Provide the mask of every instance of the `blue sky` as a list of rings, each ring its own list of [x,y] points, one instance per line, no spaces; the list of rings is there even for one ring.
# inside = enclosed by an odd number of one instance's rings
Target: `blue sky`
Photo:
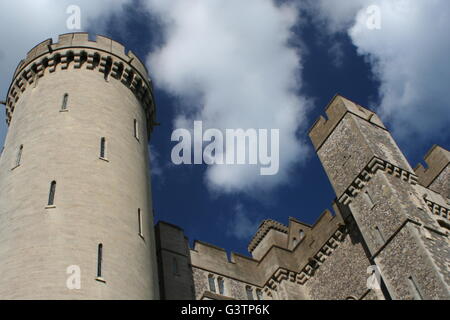
[[[246,253],[247,244],[256,227],[263,219],[270,218],[286,224],[290,216],[312,224],[324,210],[330,207],[335,195],[307,136],[307,131],[334,95],[339,93],[380,113],[414,168],[434,143],[449,148],[450,136],[447,128],[450,123],[448,108],[450,73],[448,58],[450,39],[441,35],[450,30],[450,3],[446,1],[397,0],[295,1],[250,0],[245,2],[235,0],[219,1],[147,0],[95,1],[64,1],[56,2],[42,0],[31,2],[28,10],[12,1],[1,2],[0,11],[12,13],[1,24],[7,24],[12,33],[0,33],[0,41],[14,43],[0,49],[0,92],[4,97],[16,64],[26,51],[44,39],[68,32],[65,22],[68,16],[65,11],[69,3],[81,6],[82,31],[104,34],[124,44],[146,62],[155,86],[158,120],[162,125],[156,128],[151,143],[153,174],[153,197],[156,219],[180,225],[191,240],[198,239],[241,253]],[[221,128],[280,128],[280,172],[278,176],[262,177],[246,166],[237,170],[225,166],[187,165],[175,166],[171,163],[172,131],[181,126],[193,127],[192,120],[203,120],[207,126]],[[367,8],[373,3],[380,9],[381,30],[372,30],[367,27]],[[0,142],[4,139],[6,128],[2,113],[0,128]]]

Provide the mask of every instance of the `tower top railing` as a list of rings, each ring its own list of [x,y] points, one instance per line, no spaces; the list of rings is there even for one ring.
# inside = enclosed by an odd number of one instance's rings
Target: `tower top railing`
[[[9,88],[6,103],[6,120],[8,125],[10,124],[16,104],[25,90],[31,85],[35,86],[40,78],[57,70],[65,70],[69,68],[93,70],[100,72],[106,80],[111,77],[121,82],[132,91],[145,110],[148,123],[148,136],[156,123],[156,111],[153,94],[153,87],[144,63],[131,51],[126,52],[125,47],[121,44],[107,37],[98,35],[95,41],[90,41],[88,33],[67,33],[59,36],[58,42],[54,43],[52,39],[48,39],[40,43],[30,50],[25,59],[20,62],[14,74],[14,78]]]
[[[31,62],[37,58],[48,53],[52,53],[57,50],[75,47],[95,49],[113,54],[127,62],[137,70],[144,77],[148,79],[148,71],[144,64],[131,50],[127,52],[124,46],[120,43],[110,38],[98,34],[95,41],[89,40],[89,33],[68,33],[66,34],[59,35],[58,42],[54,43],[52,39],[48,39],[38,44],[28,52],[26,58],[21,61],[15,71],[14,76],[15,78],[19,72]]]
[[[419,183],[427,188],[434,180],[450,163],[450,151],[449,151],[438,145],[434,145],[427,153],[424,158],[427,168],[425,168],[422,164],[418,164],[414,170],[419,179]]]
[[[327,118],[320,116],[313,125],[309,132],[310,138],[317,152],[325,141],[339,123],[347,113],[351,113],[379,127],[386,129],[380,118],[373,112],[355,103],[341,95],[337,94],[334,97],[328,105],[325,110]]]

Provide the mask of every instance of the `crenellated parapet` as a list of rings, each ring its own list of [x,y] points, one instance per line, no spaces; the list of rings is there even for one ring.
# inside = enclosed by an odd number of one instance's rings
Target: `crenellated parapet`
[[[450,198],[450,185],[448,182],[450,178],[450,152],[438,145],[434,145],[429,152],[425,155],[424,159],[427,165],[427,169],[421,164],[417,165],[414,170],[419,179],[419,183],[425,187],[429,188],[441,194],[445,197]]]
[[[234,279],[237,275],[241,275],[243,279],[247,279],[247,283],[257,284],[259,279],[257,275],[258,261],[249,257],[233,252],[231,252],[229,259],[225,249],[216,246],[202,241],[194,241],[194,248],[190,250],[192,265],[198,268],[205,268],[209,270],[216,270],[216,273],[224,275]]]
[[[428,187],[433,181],[442,171],[445,168],[450,164],[450,152],[438,145],[434,145],[428,152],[425,156],[424,159],[428,167],[429,168],[425,168],[422,164],[418,164],[414,170],[419,177],[419,181],[423,186]]]
[[[315,122],[310,130],[309,134],[316,151],[319,150],[322,145],[347,113],[351,113],[381,128],[386,129],[380,118],[379,118],[377,114],[361,106],[342,96],[337,94],[327,106],[325,110],[327,118],[320,116]]]
[[[45,40],[29,51],[25,59],[20,62],[15,72],[13,80],[8,91],[6,103],[6,120],[9,126],[13,115],[15,106],[22,94],[27,88],[36,86],[40,78],[57,71],[61,73],[70,68],[91,70],[103,74],[105,81],[112,79],[120,82],[131,90],[136,97],[140,101],[146,112],[149,132],[156,123],[152,84],[149,79],[147,70],[144,65],[132,51],[126,52],[123,45],[107,37],[97,36],[96,41],[90,41],[88,33],[71,33],[60,35],[57,43],[53,43],[52,39]]]
[[[291,250],[287,248],[287,242],[285,247],[275,244],[270,247],[261,259],[255,259],[232,252],[229,259],[226,251],[222,248],[200,241],[195,241],[194,246],[190,251],[192,267],[205,272],[201,281],[206,282],[206,274],[212,274],[229,279],[244,286],[248,284],[261,289],[269,296],[280,287],[291,286],[300,286],[306,283],[325,262],[339,246],[348,232],[345,228],[341,216],[336,216],[326,209],[317,221],[306,234],[295,248]],[[267,234],[268,230],[276,229],[280,232],[287,232],[285,225],[273,220],[265,220],[261,224],[259,229],[260,233],[252,242]]]
[[[218,291],[218,282],[224,283],[225,294],[212,297],[216,299],[232,298],[237,299],[247,299],[246,292],[248,288],[264,293],[264,299],[307,299],[312,297],[312,291],[317,296],[330,297],[322,291],[316,292],[318,286],[322,288],[322,277],[332,277],[329,272],[344,263],[344,275],[356,271],[355,279],[335,279],[336,283],[345,287],[344,294],[352,292],[359,298],[366,290],[366,269],[370,264],[361,244],[361,240],[356,236],[357,230],[355,222],[342,211],[346,208],[335,202],[333,206],[335,215],[329,210],[325,210],[313,225],[309,225],[305,233],[296,246],[290,248],[286,242],[285,247],[273,241],[260,259],[253,258],[234,253],[228,255],[225,249],[200,241],[194,241],[194,248],[190,250],[191,263],[197,299],[209,294],[211,282],[215,283]],[[284,235],[287,227],[287,232],[298,233],[298,228],[289,228],[275,220],[264,220],[259,227],[260,234],[251,241],[266,241],[266,237],[270,237],[269,232],[275,232]],[[359,268],[362,264],[362,269],[352,269],[354,264]],[[344,259],[350,257],[356,261]]]
[[[259,227],[257,231],[250,242],[248,246],[248,251],[251,252],[256,248],[268,233],[271,230],[275,230],[285,234],[289,233],[288,232],[288,227],[274,220],[268,219],[262,222]]]

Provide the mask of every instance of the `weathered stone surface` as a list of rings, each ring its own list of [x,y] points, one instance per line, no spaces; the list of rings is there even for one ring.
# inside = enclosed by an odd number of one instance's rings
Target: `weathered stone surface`
[[[214,278],[215,284],[215,291],[214,293],[220,296],[217,279],[222,278],[224,282],[224,297],[229,297],[238,300],[247,300],[246,290],[246,286],[250,285],[254,288],[252,285],[216,274],[211,272],[200,269],[194,267],[193,272],[195,287],[196,299],[199,300],[204,296],[206,292],[211,292],[209,287],[208,278],[211,274]]]
[[[364,295],[368,289],[366,283],[370,274],[367,273],[367,268],[371,265],[365,253],[363,246],[363,239],[357,230],[353,230],[351,233],[346,235],[344,240],[337,250],[335,250],[331,256],[327,258],[314,275],[306,284],[309,299],[316,300],[335,300],[339,299],[343,300],[352,297],[358,299]]]
[[[416,299],[450,299],[448,288],[443,281],[442,277],[437,271],[434,263],[421,241],[415,226],[409,224],[400,230],[397,235],[393,238],[375,259],[376,263],[380,267],[381,273],[392,297],[392,298],[405,300]],[[413,287],[412,280],[415,284],[417,290]]]
[[[435,179],[431,184],[430,183],[429,189],[433,190],[439,193],[448,199],[450,199],[450,164],[443,169],[443,170]]]

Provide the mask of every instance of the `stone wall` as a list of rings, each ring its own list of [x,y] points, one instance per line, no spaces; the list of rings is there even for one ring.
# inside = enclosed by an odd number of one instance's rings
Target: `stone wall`
[[[400,299],[404,300],[417,299],[450,299],[448,288],[444,283],[442,277],[437,271],[434,263],[420,241],[418,241],[418,231],[414,225],[409,224],[398,232],[398,233],[386,246],[375,259],[376,263],[380,267],[381,273],[386,284],[393,299]]]
[[[251,286],[255,292],[255,288],[260,288],[250,284],[230,278],[217,274],[212,271],[205,270],[194,267],[192,268],[195,285],[195,296],[197,300],[201,300],[207,292],[211,292],[209,285],[208,278],[213,275],[215,283],[215,294],[220,298],[225,299],[226,297],[238,300],[248,300],[246,293],[246,286]],[[218,284],[218,280],[219,278],[223,279],[224,283],[224,294],[220,295]]]
[[[339,246],[324,262],[316,272],[306,284],[309,299],[314,300],[343,300],[352,297],[358,299],[364,296],[368,290],[367,285],[367,279],[371,275],[367,273],[367,268],[371,265],[364,249],[364,241],[358,230],[352,227]]]
[[[195,298],[195,292],[193,274],[190,258],[189,246],[188,239],[185,237],[182,229],[178,227],[168,223],[160,221],[156,226],[156,247],[158,262],[159,280],[161,292],[161,299],[168,300],[190,300]]]
[[[448,199],[450,199],[450,182],[449,184],[450,178],[450,164],[443,169],[443,170],[430,185],[429,188],[441,194]]]
[[[418,181],[424,181],[441,172],[436,166],[447,166],[446,152],[437,148],[425,158],[431,165],[427,172],[420,172],[420,177],[416,176],[390,134],[384,127],[354,113],[349,108],[349,113],[345,114],[335,125],[318,150],[318,154],[342,204],[348,205],[355,220],[369,249],[369,259],[375,261],[381,271],[389,292],[393,298],[408,299],[412,297],[411,286],[421,286],[422,293],[414,298],[447,298],[448,294],[444,278],[449,276],[439,270],[448,262],[448,251],[443,248],[449,245],[445,236],[436,237],[442,232],[435,216],[429,212],[427,201],[416,185]],[[430,239],[425,245],[423,238],[414,235],[414,224],[436,233],[432,244]],[[313,138],[326,129],[323,125],[314,127],[312,131]],[[330,110],[338,108],[338,99],[329,106]],[[424,274],[430,274],[428,281]]]

